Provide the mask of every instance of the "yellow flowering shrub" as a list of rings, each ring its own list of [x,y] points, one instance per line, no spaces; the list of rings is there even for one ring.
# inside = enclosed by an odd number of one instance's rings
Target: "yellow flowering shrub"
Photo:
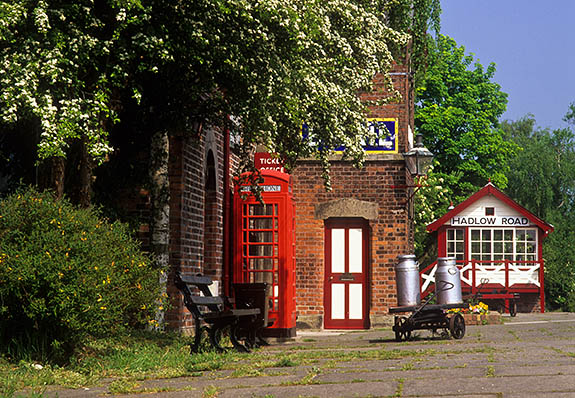
[[[31,189],[10,196],[0,201],[0,329],[0,347],[13,356],[18,356],[18,349],[37,344],[37,352],[44,358],[61,357],[79,344],[88,335],[107,335],[146,325],[155,317],[161,299],[160,270],[152,266],[150,259],[140,250],[139,243],[133,239],[125,225],[102,220],[95,209],[77,209],[65,200],[55,201],[49,193],[39,193]]]

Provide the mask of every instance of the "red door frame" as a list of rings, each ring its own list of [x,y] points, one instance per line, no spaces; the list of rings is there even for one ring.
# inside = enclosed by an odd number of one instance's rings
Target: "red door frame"
[[[324,327],[327,329],[369,329],[369,287],[368,266],[370,233],[368,221],[363,219],[349,218],[342,219],[337,217],[336,219],[330,219],[325,221],[325,233],[324,256],[325,260],[324,285]],[[346,275],[351,276],[354,280],[341,280],[342,274],[331,274],[331,239],[332,229],[345,229],[345,273],[349,272],[349,229],[362,229],[362,274],[356,273]],[[344,319],[331,319],[332,283],[343,283],[345,286],[345,315]],[[362,283],[362,319],[349,319],[349,283]]]

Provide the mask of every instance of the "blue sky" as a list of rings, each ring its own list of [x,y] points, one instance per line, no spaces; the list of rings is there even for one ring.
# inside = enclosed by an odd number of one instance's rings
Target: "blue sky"
[[[523,0],[441,0],[442,11],[441,24],[441,32],[455,39],[459,46],[464,45],[466,53],[475,53],[475,59],[485,66],[492,62],[496,63],[497,69],[494,81],[501,85],[502,91],[508,94],[507,110],[502,119],[516,120],[529,113],[533,114],[540,127],[558,128],[567,126],[562,120],[570,103],[575,102],[575,0],[551,0],[545,1]]]

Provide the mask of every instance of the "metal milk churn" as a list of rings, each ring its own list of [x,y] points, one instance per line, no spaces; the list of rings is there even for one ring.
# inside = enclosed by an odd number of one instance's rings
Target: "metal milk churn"
[[[453,257],[442,257],[437,259],[437,269],[435,275],[435,291],[438,304],[459,304],[463,302],[462,297],[460,272]]]
[[[420,281],[419,270],[419,264],[415,259],[416,255],[399,255],[395,269],[398,306],[415,306],[421,303]]]

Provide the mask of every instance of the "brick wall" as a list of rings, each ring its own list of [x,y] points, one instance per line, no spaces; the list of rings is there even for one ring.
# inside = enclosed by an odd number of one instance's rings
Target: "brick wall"
[[[170,257],[171,269],[191,274],[202,273],[211,277],[221,286],[223,271],[223,213],[224,209],[223,198],[224,194],[223,187],[224,164],[223,159],[223,133],[219,130],[205,130],[200,139],[187,137],[172,137],[170,143],[170,186],[171,202],[170,225]],[[173,275],[169,275],[168,294],[171,298],[172,308],[166,315],[167,327],[173,329],[186,329],[192,326],[191,315],[184,307],[181,295],[173,285]],[[207,173],[210,168],[214,174],[213,179],[208,183]],[[211,149],[213,157],[207,156]]]

